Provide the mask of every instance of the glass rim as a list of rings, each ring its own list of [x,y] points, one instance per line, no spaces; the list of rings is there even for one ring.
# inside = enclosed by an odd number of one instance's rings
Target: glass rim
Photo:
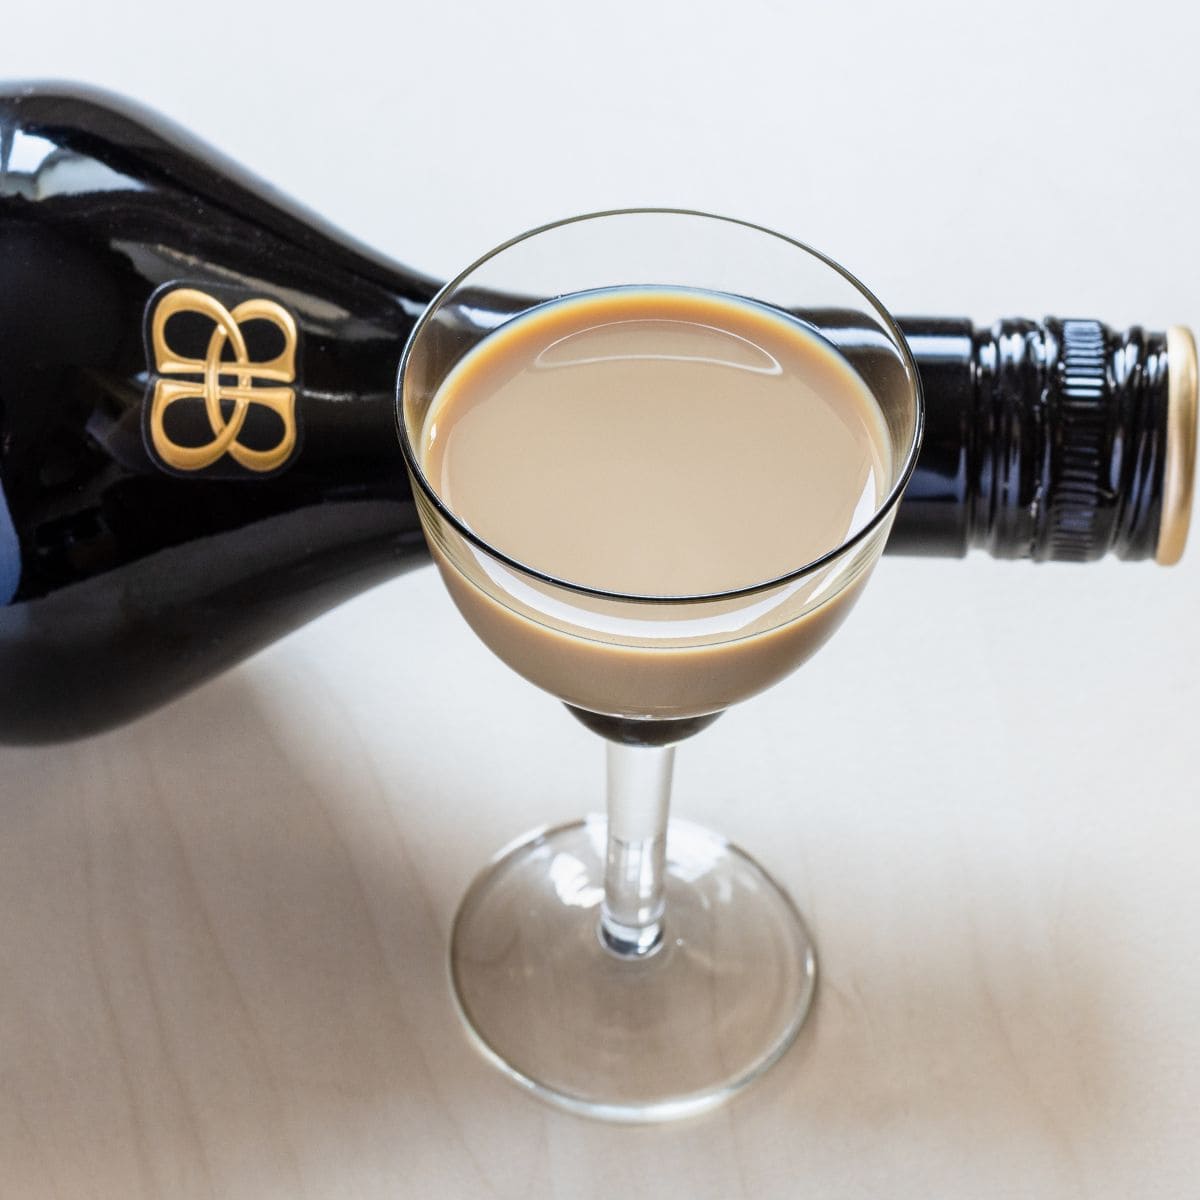
[[[894,509],[915,468],[924,433],[925,409],[921,379],[905,336],[891,313],[859,279],[829,256],[803,242],[754,222],[697,210],[668,207],[634,207],[589,212],[546,223],[507,239],[481,255],[439,289],[419,316],[408,337],[398,367],[395,408],[397,429],[405,462],[412,477],[442,519],[471,544],[518,573],[568,591],[607,600],[651,604],[696,604],[736,599],[764,593],[810,576],[852,551],[871,536]],[[564,226],[603,218],[639,215],[688,216],[740,226],[782,241],[826,265],[843,278],[867,301],[891,337],[911,384],[916,410],[913,431],[907,454],[894,483],[868,521],[832,549],[786,573],[758,583],[714,592],[668,595],[630,593],[590,586],[555,576],[512,557],[476,533],[450,509],[431,484],[417,458],[404,417],[404,382],[410,358],[419,338],[447,297],[486,263],[517,244]]]

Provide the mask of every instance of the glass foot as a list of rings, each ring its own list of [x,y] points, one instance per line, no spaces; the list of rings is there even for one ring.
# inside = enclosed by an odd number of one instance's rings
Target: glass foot
[[[598,929],[604,877],[606,824],[603,816],[536,833],[506,849],[472,884],[456,916],[451,943],[451,982],[462,1017],[484,1055],[516,1082],[544,1099],[580,1114],[617,1121],[648,1122],[694,1115],[723,1101],[774,1063],[794,1040],[813,999],[816,965],[812,939],[790,899],[752,859],[716,835],[685,822],[671,821],[668,828],[664,930],[661,947],[643,958],[621,958],[603,945]]]

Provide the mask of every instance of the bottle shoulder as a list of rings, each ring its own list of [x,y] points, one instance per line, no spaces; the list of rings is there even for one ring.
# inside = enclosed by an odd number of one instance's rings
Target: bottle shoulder
[[[234,213],[240,225],[260,228],[306,253],[339,260],[360,279],[392,294],[408,315],[415,317],[437,290],[438,282],[379,253],[168,118],[125,97],[94,87],[72,83],[30,82],[0,87],[0,215],[69,221],[72,216],[98,222],[110,213],[123,222],[133,212],[154,208],[163,195],[170,195],[173,211],[182,222],[211,222],[222,212]]]

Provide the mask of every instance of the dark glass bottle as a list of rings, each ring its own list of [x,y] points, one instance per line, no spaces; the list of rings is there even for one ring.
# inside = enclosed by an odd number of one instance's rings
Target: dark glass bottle
[[[438,284],[359,245],[162,119],[118,98],[77,86],[0,87],[0,741],[50,740],[92,732],[130,718],[211,676],[323,610],[427,557],[394,432],[394,377],[403,340]],[[1186,334],[1115,333],[1095,322],[1009,321],[978,331],[967,321],[902,319],[921,372],[928,414],[925,445],[888,550],[955,556],[977,545],[998,556],[1038,558],[1177,557],[1191,499],[1187,459],[1195,406],[1194,351]]]

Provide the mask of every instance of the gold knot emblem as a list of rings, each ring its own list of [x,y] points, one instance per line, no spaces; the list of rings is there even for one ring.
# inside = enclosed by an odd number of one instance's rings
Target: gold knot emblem
[[[212,296],[197,289],[183,287],[165,293],[152,314],[151,339],[155,369],[160,377],[155,383],[149,417],[149,435],[154,448],[168,466],[183,471],[197,471],[211,465],[227,454],[244,468],[256,472],[272,471],[286,462],[296,445],[295,392],[292,387],[264,385],[294,382],[297,333],[294,317],[281,305],[265,298],[248,299],[230,310]],[[201,400],[212,439],[201,445],[184,445],[172,439],[165,427],[165,417],[171,406],[182,400]],[[203,359],[178,354],[168,342],[166,329],[169,318],[187,312],[209,318],[214,323]],[[251,409],[258,404],[274,412],[282,424],[282,435],[276,445],[265,449],[249,447],[239,440]],[[283,351],[267,361],[250,359],[242,324],[256,320],[271,322],[283,337]]]

